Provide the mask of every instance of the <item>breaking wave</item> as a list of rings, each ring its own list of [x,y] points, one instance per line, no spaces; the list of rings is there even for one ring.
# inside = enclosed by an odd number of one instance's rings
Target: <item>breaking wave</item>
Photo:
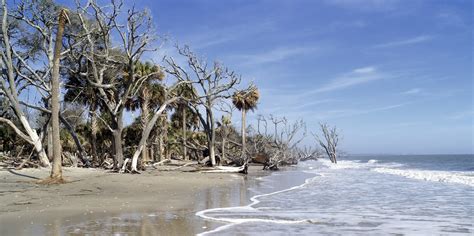
[[[474,173],[465,172],[459,171],[430,171],[426,170],[406,169],[399,169],[387,168],[381,167],[383,168],[375,168],[371,170],[373,171],[383,173],[396,175],[403,176],[409,178],[423,180],[428,181],[441,182],[456,183],[474,186]]]

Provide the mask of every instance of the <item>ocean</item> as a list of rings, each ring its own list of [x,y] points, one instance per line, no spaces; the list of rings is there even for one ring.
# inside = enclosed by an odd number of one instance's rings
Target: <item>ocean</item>
[[[352,156],[340,158],[337,164],[332,164],[326,159],[302,162],[295,167],[260,178],[259,188],[251,189],[252,195],[248,205],[223,208],[212,208],[198,212],[196,215],[208,221],[222,223],[219,227],[202,233],[199,235],[384,235],[388,234],[405,235],[472,235],[474,231],[474,155],[372,155],[368,156]]]

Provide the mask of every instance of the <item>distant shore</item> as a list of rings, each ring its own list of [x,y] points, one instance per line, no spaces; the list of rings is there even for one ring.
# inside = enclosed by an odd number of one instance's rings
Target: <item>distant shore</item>
[[[198,233],[215,226],[213,222],[205,222],[194,216],[195,212],[209,208],[246,204],[249,198],[247,194],[249,176],[237,174],[166,171],[151,170],[138,175],[111,173],[99,169],[65,168],[64,173],[65,178],[70,183],[59,185],[39,185],[35,183],[37,178],[46,178],[49,173],[49,169],[0,170],[0,235],[7,235],[36,234],[61,235],[66,233],[78,235],[97,232],[114,233],[127,232],[135,234],[178,234],[185,235]],[[260,167],[254,167],[251,171],[255,175],[261,175],[266,173],[259,173]]]

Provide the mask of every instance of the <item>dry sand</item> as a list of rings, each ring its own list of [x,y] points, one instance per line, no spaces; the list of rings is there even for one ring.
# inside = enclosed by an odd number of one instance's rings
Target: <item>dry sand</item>
[[[194,215],[197,211],[209,208],[247,204],[249,197],[248,187],[256,184],[255,178],[238,174],[206,173],[167,171],[148,171],[138,175],[111,173],[98,169],[65,168],[63,172],[66,180],[70,183],[59,185],[39,185],[35,183],[36,179],[47,177],[49,173],[48,169],[0,170],[0,235],[108,235],[112,234],[125,235],[192,235],[216,227],[218,223],[203,221]],[[263,175],[254,168],[253,175]]]

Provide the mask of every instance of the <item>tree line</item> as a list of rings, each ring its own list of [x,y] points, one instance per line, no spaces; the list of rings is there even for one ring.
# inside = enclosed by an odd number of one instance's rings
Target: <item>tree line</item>
[[[177,58],[166,56],[159,62],[153,61],[159,39],[150,12],[132,7],[127,9],[123,2],[113,0],[106,6],[98,4],[95,0],[77,1],[75,7],[63,7],[50,0],[22,0],[12,6],[1,0],[1,37],[0,64],[1,71],[0,90],[0,150],[4,158],[17,167],[38,165],[52,168],[50,182],[62,182],[61,166],[66,164],[113,169],[117,171],[137,173],[148,164],[172,159],[188,161],[192,160],[212,166],[221,164],[234,165],[245,165],[251,161],[264,163],[267,169],[277,169],[279,165],[294,164],[299,160],[316,158],[322,155],[320,149],[307,147],[302,149],[299,144],[306,135],[306,127],[303,121],[291,123],[284,118],[258,116],[256,127],[246,125],[246,114],[256,109],[260,98],[259,89],[253,84],[244,86],[239,74],[219,62],[210,62],[196,54],[187,46],[176,46]],[[332,161],[336,163],[338,135],[336,129],[321,123],[322,136],[314,135],[317,141]],[[232,113],[238,109],[241,114],[241,128],[240,133],[232,123]],[[139,116],[129,125],[123,124],[127,112],[138,112]]]

